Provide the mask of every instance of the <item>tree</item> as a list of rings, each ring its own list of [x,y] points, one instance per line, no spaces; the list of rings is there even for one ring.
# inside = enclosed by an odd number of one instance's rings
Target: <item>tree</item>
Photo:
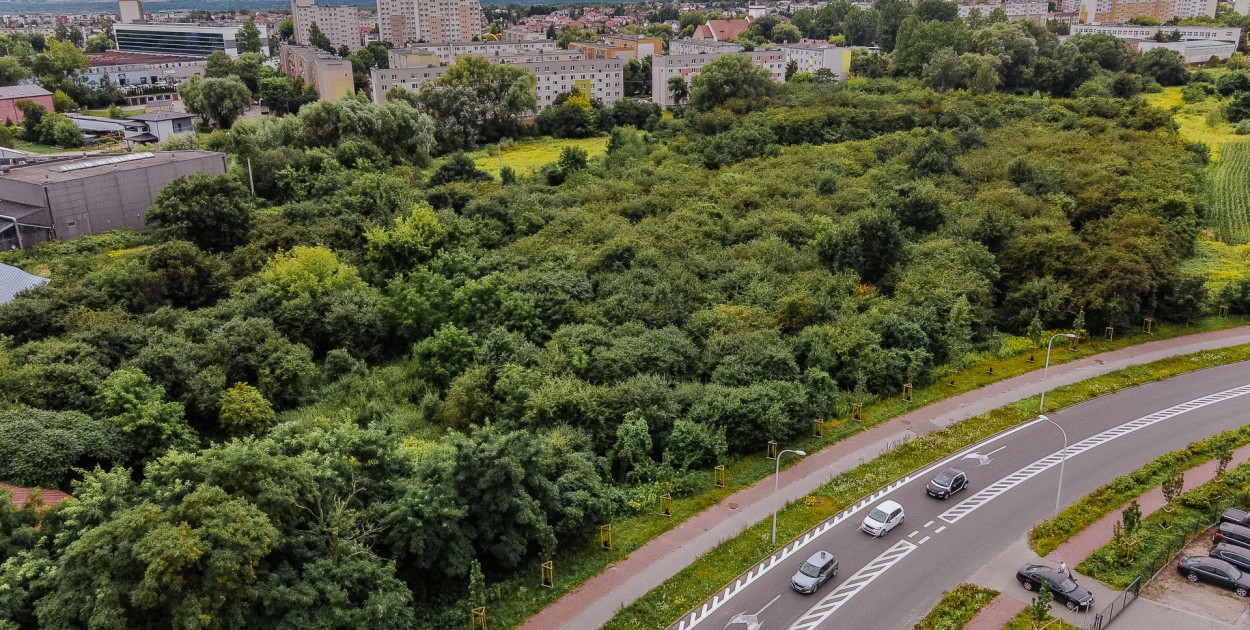
[[[236,48],[239,53],[256,53],[258,54],[262,52],[259,29],[256,26],[254,18],[248,18],[240,29],[236,35]]]
[[[129,439],[117,426],[105,420],[98,420],[77,411],[56,412],[33,409],[17,409],[0,412],[0,479],[19,485],[52,488],[61,487],[73,468],[91,468],[99,464],[125,461],[133,448]]]
[[[115,48],[115,43],[109,33],[102,32],[88,40],[85,44],[84,49],[85,53],[95,53],[104,52]]]
[[[915,14],[917,18],[923,21],[928,21],[935,20],[945,22],[952,22],[959,18],[959,10],[956,4],[942,0],[920,0],[916,3],[915,10]]]
[[[1049,615],[1050,609],[1050,605],[1053,600],[1053,595],[1048,579],[1042,579],[1037,595],[1032,599],[1029,608],[1031,617],[1037,622],[1043,622]]]
[[[212,252],[228,251],[246,242],[253,220],[254,207],[249,190],[232,175],[211,176],[205,173],[197,173],[174,180],[161,191],[147,215],[146,222],[175,237],[190,241],[202,249]]]
[[[83,133],[73,121],[63,114],[51,113],[42,117],[38,125],[39,141],[44,144],[60,146],[66,148],[74,148],[84,146]]]
[[[1137,499],[1133,499],[1126,508],[1122,511],[1122,519],[1124,531],[1128,536],[1132,536],[1141,522],[1142,517],[1142,513]]]
[[[208,78],[225,78],[232,74],[234,69],[233,62],[224,50],[215,50],[208,55],[204,76]]]
[[[258,87],[262,102],[272,113],[283,115],[290,112],[290,105],[296,96],[293,83],[290,77],[279,76],[263,78],[258,81]]]
[[[790,59],[787,64],[785,70],[784,81],[789,82],[792,78],[798,71],[798,65],[796,60]]]
[[[333,45],[325,34],[321,30],[314,20],[309,24],[308,39],[308,43],[312,46],[331,53],[335,52]]]
[[[210,78],[199,80],[195,77],[183,82],[178,88],[188,110],[199,115],[206,121],[212,119],[220,128],[229,129],[238,117],[251,104],[251,92],[243,81],[238,76],[230,76],[225,78]]]
[[[890,60],[895,73],[910,76],[920,76],[926,63],[941,49],[949,48],[960,55],[968,49],[968,35],[961,21],[951,22],[942,22],[936,21],[922,22],[914,16],[909,16],[902,22],[897,31],[896,45]]]
[[[905,0],[875,0],[872,8],[879,16],[880,22],[879,43],[885,52],[891,52],[895,49],[896,41],[896,35],[900,30],[902,23],[913,15],[913,8],[911,3]],[[932,49],[941,48],[937,46]]]
[[[669,77],[667,88],[671,99],[675,107],[681,107],[685,102],[689,95],[689,86],[684,78],[679,76]]]
[[[773,28],[771,37],[769,41],[780,43],[789,43],[798,42],[802,37],[800,30],[791,23],[782,23]]]
[[[961,361],[971,348],[972,330],[971,332],[972,317],[971,308],[965,295],[960,295],[951,309],[947,320],[943,338],[948,361],[962,368]]]
[[[133,442],[136,456],[141,462],[159,456],[169,449],[186,449],[195,446],[198,440],[195,433],[183,418],[184,410],[182,403],[165,402],[165,388],[153,384],[148,376],[137,369],[128,368],[115,371],[101,384],[97,398],[100,413],[120,428]]]
[[[18,60],[12,57],[6,56],[0,58],[0,85],[7,86],[14,85],[22,80],[31,76],[31,71]]]
[[[1188,82],[1190,74],[1188,66],[1183,57],[1178,52],[1163,48],[1156,48],[1148,51],[1137,58],[1136,69],[1139,74],[1152,78],[1163,86],[1170,86],[1181,85]]]
[[[444,388],[469,365],[473,358],[476,347],[476,338],[470,331],[445,323],[431,336],[417,344],[413,348],[412,356],[416,364],[416,373],[422,378],[439,388]]]
[[[1162,490],[1165,500],[1164,510],[1169,513],[1174,511],[1172,505],[1180,496],[1183,490],[1184,482],[1184,471],[1179,469],[1162,482]]]
[[[477,169],[474,161],[463,153],[456,153],[449,157],[430,177],[430,185],[438,185],[458,181],[468,182],[479,181],[489,181],[493,178],[488,173]]]
[[[257,389],[246,383],[237,383],[222,394],[219,415],[220,426],[230,435],[237,437],[259,434],[269,428],[275,419],[275,414],[271,405]]]
[[[738,54],[726,54],[718,57],[707,63],[693,79],[690,94],[690,104],[695,110],[706,111],[725,106],[736,111],[747,111],[763,107],[776,86],[767,70],[757,66],[749,56]]]
[[[294,37],[294,26],[293,21],[289,18],[285,18],[279,24],[278,31],[278,35],[281,41],[286,42],[292,41]]]
[[[413,206],[409,215],[396,218],[393,229],[372,228],[365,233],[367,243],[366,260],[389,273],[411,269],[429,260],[442,244],[447,232],[430,206],[424,202]]]
[[[438,87],[465,88],[472,97],[471,111],[483,140],[490,141],[510,135],[515,135],[518,129],[517,117],[537,110],[536,83],[535,75],[526,68],[511,64],[494,64],[479,56],[460,56],[435,83]]]

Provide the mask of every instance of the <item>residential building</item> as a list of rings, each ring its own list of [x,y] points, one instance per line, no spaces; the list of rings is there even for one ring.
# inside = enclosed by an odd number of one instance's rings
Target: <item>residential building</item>
[[[658,38],[624,34],[626,35],[604,35],[601,42],[569,42],[569,50],[580,51],[585,59],[610,59],[614,58],[643,60],[648,56],[663,54],[663,40]]]
[[[515,57],[537,52],[541,53],[557,51],[556,41],[546,39],[526,42],[476,42],[468,41],[439,44],[423,44],[409,48],[392,48],[388,53],[391,66],[410,63],[416,66],[427,65],[431,54],[438,63],[452,63],[458,56],[473,55],[489,58],[504,57]]]
[[[652,101],[663,108],[674,105],[668,87],[668,82],[671,77],[680,76],[690,85],[694,75],[698,73],[705,64],[721,55],[714,54],[670,55],[652,57]],[[768,70],[774,80],[783,81],[787,62],[786,53],[780,50],[736,53],[750,57],[755,64]]]
[[[482,26],[480,0],[377,0],[378,21],[380,37],[398,46],[405,46],[415,43],[431,43],[438,44],[461,41],[470,41],[481,34]]]
[[[499,35],[499,41],[513,43],[517,42],[540,41],[546,40],[545,31],[531,31],[515,29],[504,29]]]
[[[721,54],[742,52],[745,48],[737,43],[712,40],[699,40],[688,38],[670,40],[669,54],[676,55],[703,54]]]
[[[43,106],[46,111],[54,111],[52,93],[34,84],[30,85],[0,86],[0,120],[5,121],[11,121],[15,124],[20,124],[24,119],[22,112],[17,107],[17,102],[25,100]]]
[[[1182,40],[1208,40],[1238,42],[1241,36],[1241,29],[1237,27],[1185,26],[1147,26],[1124,24],[1078,24],[1071,27],[1071,35],[1100,33],[1112,35],[1121,39],[1150,39],[1161,33],[1168,35],[1179,31]]]
[[[6,304],[13,301],[18,293],[48,283],[50,279],[28,273],[18,268],[5,264],[0,264],[0,305]],[[0,215],[0,221],[8,220],[10,222],[0,224],[0,240],[18,229],[17,220]],[[13,488],[5,484],[0,484],[0,491]]]
[[[750,28],[751,17],[732,19],[710,20],[696,28],[692,37],[697,40],[731,41],[736,39]]]
[[[1214,16],[1217,0],[1082,0],[1080,5],[1081,21],[1085,23],[1100,23],[1123,24],[1134,18],[1141,17],[1150,17],[1165,23],[1173,19],[1182,19],[1205,16]]]
[[[319,99],[332,100],[354,93],[353,70],[351,62],[316,48],[283,44],[280,49],[280,71],[292,77],[301,77],[305,83],[314,85]]]
[[[768,8],[763,2],[752,2],[748,4],[747,16],[754,20],[765,16],[768,14]]]
[[[194,75],[203,75],[206,67],[206,57],[125,52],[113,50],[104,52],[86,54],[89,66],[86,75],[86,80],[93,85],[98,85],[102,77],[107,76],[112,83],[122,87],[139,85],[176,84]]]
[[[563,60],[519,63],[515,64],[526,68],[535,74],[537,102],[539,109],[551,104],[558,94],[576,89],[581,90],[609,107],[624,98],[623,81],[625,61],[618,59],[605,60]],[[415,91],[421,84],[435,80],[448,70],[448,65],[431,65],[424,67],[373,69],[371,73],[374,102],[382,102],[387,91],[395,86]],[[503,58],[492,58],[491,61],[500,62]]]
[[[205,58],[215,50],[222,50],[233,59],[238,57],[237,34],[242,24],[210,25],[171,23],[134,23],[130,24],[114,24],[113,28],[117,43],[117,50],[127,52],[184,55]],[[269,56],[267,27],[263,24],[256,23],[260,36],[262,54]]]
[[[360,11],[356,5],[317,5],[314,0],[291,0],[292,21],[295,31],[296,43],[300,45],[311,45],[309,38],[310,26],[315,22],[318,28],[327,38],[335,50],[345,46],[351,53],[362,47],[360,33]]]
[[[202,151],[173,151],[132,153],[110,156],[97,156],[65,161],[53,161],[14,166],[0,175],[0,211],[21,226],[21,239],[11,231],[0,233],[0,249],[27,248],[45,240],[62,239],[126,227],[138,229],[145,227],[146,212],[162,189],[170,182],[178,177],[200,172],[218,175],[226,173],[227,162],[225,153]]]
[[[126,119],[118,119],[67,112],[66,116],[86,135],[94,138],[109,137],[117,137],[126,140],[130,147],[134,143],[155,142],[155,137],[147,134],[147,125],[139,122]]]
[[[143,123],[147,126],[147,133],[154,137],[156,142],[164,142],[176,136],[194,132],[194,115],[182,112],[164,111],[148,112],[131,116],[127,119]]]
[[[59,490],[15,486],[8,484],[0,483],[0,493],[7,492],[11,494],[10,502],[14,509],[21,509],[29,503],[38,511],[59,505],[63,501],[71,496]]]
[[[830,69],[839,80],[844,80],[849,76],[851,64],[851,49],[847,47],[841,47],[828,44],[796,43],[779,45],[779,50],[784,53],[787,64],[791,61],[795,61],[799,72],[809,72],[813,73],[821,69]]]
[[[139,0],[119,0],[118,4],[119,12],[119,21],[124,24],[128,24],[138,22],[144,20],[144,14],[142,4]]]
[[[983,18],[988,16],[993,10],[1001,8],[1010,20],[1021,20],[1030,21],[1044,25],[1049,11],[1049,3],[1044,0],[1012,0],[999,3],[985,4],[959,4],[959,17],[967,19],[973,10],[978,10]]]

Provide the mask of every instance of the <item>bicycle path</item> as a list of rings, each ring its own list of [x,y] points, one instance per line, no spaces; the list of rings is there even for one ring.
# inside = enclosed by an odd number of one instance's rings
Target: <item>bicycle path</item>
[[[732,494],[652,540],[535,614],[517,627],[521,630],[584,630],[601,627],[619,611],[695,561],[698,557],[771,515],[775,507],[809,495],[832,478],[882,454],[900,443],[941,429],[960,421],[1039,394],[1043,390],[1064,386],[1129,367],[1181,355],[1250,343],[1250,325],[1140,344],[1052,366],[1044,385],[1042,370],[1036,370],[933,403],[873,427],[805,457],[781,472],[780,487],[774,498],[769,476]]]

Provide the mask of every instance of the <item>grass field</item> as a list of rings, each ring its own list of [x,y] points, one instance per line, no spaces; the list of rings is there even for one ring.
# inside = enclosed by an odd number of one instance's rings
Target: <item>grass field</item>
[[[584,149],[591,159],[606,153],[608,137],[596,137],[583,139],[564,139],[560,140],[547,138],[518,142],[505,146],[502,151],[503,166],[511,167],[518,176],[527,176],[547,165],[557,161],[564,147],[575,146]],[[477,168],[488,172],[494,177],[499,178],[499,159],[495,145],[489,145],[470,154],[475,160]]]
[[[1224,103],[1216,97],[1211,97],[1199,103],[1187,104],[1183,101],[1179,87],[1169,87],[1157,93],[1144,95],[1147,102],[1154,106],[1166,109],[1177,108],[1172,118],[1178,125],[1180,135],[1188,142],[1203,142],[1210,147],[1212,160],[1218,160],[1222,145],[1231,141],[1244,140],[1245,138],[1234,133],[1234,126],[1227,122],[1210,125],[1207,119],[1208,112],[1215,107],[1222,107]]]
[[[1224,143],[1221,159],[1210,167],[1207,174],[1207,194],[1210,217],[1217,239],[1230,244],[1242,244],[1250,242],[1250,140]]]
[[[1232,245],[1210,240],[1201,235],[1195,243],[1192,255],[1181,263],[1181,273],[1205,277],[1207,290],[1213,296],[1230,283],[1239,281],[1244,278],[1250,276],[1250,244]]]

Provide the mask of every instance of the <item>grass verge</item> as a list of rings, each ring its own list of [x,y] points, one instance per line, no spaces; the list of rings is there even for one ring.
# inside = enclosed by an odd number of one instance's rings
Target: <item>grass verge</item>
[[[980,610],[986,606],[998,595],[997,591],[980,587],[972,584],[963,583],[947,593],[927,616],[914,626],[914,630],[961,630]]]
[[[1250,424],[1190,444],[1186,448],[1161,455],[1150,463],[1134,472],[1118,478],[1096,490],[1063,510],[1057,518],[1049,519],[1035,526],[1030,533],[1030,546],[1041,556],[1046,556],[1066,540],[1132,499],[1158,486],[1175,473],[1191,469],[1215,458],[1221,445],[1226,444],[1235,449],[1250,443]]]
[[[943,430],[918,438],[836,477],[803,500],[784,507],[779,516],[778,538],[783,545],[836,513],[840,506],[850,505],[892,480],[1005,429],[1035,417],[1037,401],[1027,399],[955,424]],[[747,528],[743,533],[714,549],[617,614],[604,628],[610,630],[663,628],[781,547],[770,543],[770,521],[765,520]],[[1126,369],[1053,390],[1047,395],[1056,409],[1130,387],[1202,368],[1250,360],[1250,344],[1219,350],[1186,355]]]
[[[1175,511],[1170,514],[1163,508],[1142,519],[1134,532],[1124,534],[1120,540],[1113,539],[1077,565],[1076,569],[1083,574],[1102,581],[1115,588],[1126,588],[1139,576],[1148,579],[1169,562],[1173,555],[1218,519],[1222,510],[1234,505],[1245,505],[1250,495],[1250,464],[1244,464],[1225,473],[1223,481],[1210,481],[1183,494],[1169,507]]]
[[[1081,629],[1063,620],[1048,615],[1046,619],[1040,622],[1035,621],[1032,615],[1032,611],[1026,608],[1003,627],[1003,630],[1033,630],[1036,628],[1045,628],[1048,630],[1079,630]]]

